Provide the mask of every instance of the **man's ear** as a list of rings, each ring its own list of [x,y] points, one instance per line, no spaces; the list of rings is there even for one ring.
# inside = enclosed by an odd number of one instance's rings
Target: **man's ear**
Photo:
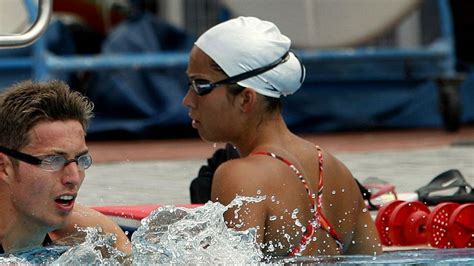
[[[10,158],[6,155],[2,153],[0,153],[0,180],[2,180],[4,182],[9,183],[13,180],[14,170],[12,162]]]
[[[257,102],[257,94],[254,90],[249,88],[245,88],[240,94],[241,98],[240,100],[240,104],[241,110],[245,113],[247,113],[253,110],[254,109]]]

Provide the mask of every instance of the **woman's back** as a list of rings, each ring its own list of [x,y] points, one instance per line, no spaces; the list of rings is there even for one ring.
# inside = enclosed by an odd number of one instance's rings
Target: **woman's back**
[[[261,203],[250,203],[240,210],[237,219],[233,212],[227,218],[233,220],[240,228],[259,227],[260,236],[259,241],[264,244],[263,250],[274,255],[292,255],[296,254],[311,255],[334,255],[353,251],[353,240],[358,238],[359,246],[375,245],[374,249],[364,250],[365,255],[380,251],[377,235],[369,214],[365,209],[364,202],[356,184],[350,172],[335,158],[315,145],[296,137],[296,139],[291,141],[292,145],[272,146],[257,148],[247,157],[229,162],[217,172],[218,176],[224,174],[228,177],[224,183],[234,182],[235,193],[248,196],[266,196],[266,200]],[[238,172],[229,176],[225,169],[231,169]],[[247,217],[250,212],[257,212],[261,217],[252,216]],[[216,181],[216,191],[220,186],[220,182]],[[314,228],[314,233],[308,232]]]

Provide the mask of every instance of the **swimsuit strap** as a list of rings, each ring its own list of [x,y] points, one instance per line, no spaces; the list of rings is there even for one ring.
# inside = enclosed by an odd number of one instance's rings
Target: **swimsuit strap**
[[[252,154],[259,155],[267,155],[272,157],[278,159],[286,164],[292,169],[303,184],[305,188],[311,203],[311,212],[314,213],[315,218],[317,215],[317,207],[321,204],[315,200],[316,196],[312,193],[304,177],[301,173],[291,162],[280,156],[270,152],[264,151],[257,151],[252,153]],[[319,196],[318,199],[319,201]]]
[[[324,164],[323,156],[321,148],[317,145],[316,146],[318,152],[319,174],[319,182],[318,199],[318,203],[317,210],[319,214],[320,225],[323,230],[324,230],[331,235],[336,242],[336,243],[340,252],[343,250],[343,243],[340,236],[333,226],[332,227],[329,221],[322,211],[322,198],[324,173],[323,162]]]
[[[292,248],[288,256],[294,256],[300,253],[310,241],[316,230],[321,227],[334,238],[340,251],[344,250],[343,249],[341,238],[329,222],[322,212],[322,205],[323,179],[323,155],[320,147],[316,145],[318,152],[319,180],[317,196],[312,193],[304,177],[299,170],[295,167],[293,163],[282,157],[273,153],[266,151],[258,151],[251,153],[257,155],[266,155],[277,159],[287,164],[292,169],[303,184],[305,188],[311,203],[311,211],[313,214],[313,219],[307,226],[299,245]]]

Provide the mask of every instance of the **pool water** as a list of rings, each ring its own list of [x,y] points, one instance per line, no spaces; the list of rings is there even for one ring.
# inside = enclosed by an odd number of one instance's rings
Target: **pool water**
[[[57,246],[43,247],[6,256],[0,256],[0,264],[54,264],[58,265],[77,264],[105,264],[109,265],[130,264],[146,265],[153,264],[260,264],[311,264],[319,263],[328,265],[341,264],[403,265],[408,264],[431,264],[444,265],[453,264],[474,265],[474,248],[456,249],[423,249],[385,252],[378,256],[332,256],[277,258],[269,258],[264,256],[255,240],[256,230],[238,231],[227,228],[222,214],[231,206],[240,206],[245,201],[255,202],[262,201],[264,197],[256,198],[238,197],[228,206],[224,206],[218,203],[209,202],[201,207],[191,209],[171,206],[161,207],[142,220],[142,224],[132,236],[133,254],[133,262],[121,252],[112,247],[116,239],[113,235],[103,234],[98,228],[91,228],[81,229],[87,234],[85,242],[73,247]]]
[[[67,251],[71,247],[63,246],[50,246],[46,247],[40,247],[36,248],[26,251],[19,252],[11,255],[0,256],[0,265],[23,264],[51,264],[58,259],[61,255]]]
[[[474,265],[474,248],[465,248],[463,249],[427,249],[409,250],[385,252],[381,255],[375,257],[369,256],[354,255],[352,256],[331,256],[309,257],[300,257],[296,258],[282,259],[275,262],[305,264],[315,264],[313,263],[332,265],[349,264],[364,265],[368,264],[375,265],[405,265],[410,264],[425,265]]]

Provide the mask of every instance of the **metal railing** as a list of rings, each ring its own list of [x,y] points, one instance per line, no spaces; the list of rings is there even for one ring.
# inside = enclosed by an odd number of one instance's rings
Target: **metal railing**
[[[38,13],[36,19],[33,23],[31,27],[25,32],[20,34],[4,35],[0,35],[0,48],[17,48],[26,46],[30,45],[36,41],[41,36],[48,26],[51,17],[52,11],[52,0],[38,0]]]

